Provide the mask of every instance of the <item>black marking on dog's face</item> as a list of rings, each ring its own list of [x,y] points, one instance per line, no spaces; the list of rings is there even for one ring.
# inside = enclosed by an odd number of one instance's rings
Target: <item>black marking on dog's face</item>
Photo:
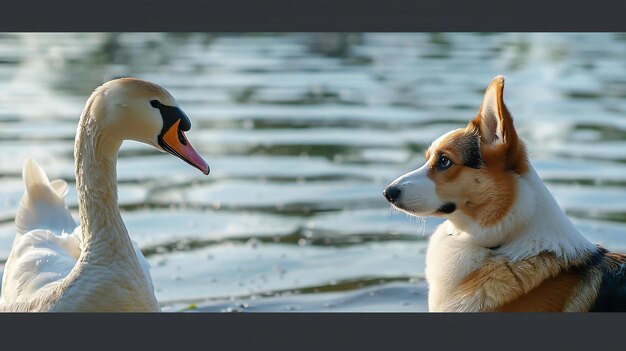
[[[463,164],[471,168],[479,169],[483,163],[481,154],[480,149],[480,140],[478,136],[479,135],[471,134],[461,140],[460,144],[462,155]]]
[[[191,124],[190,120],[186,114],[178,107],[165,105],[161,103],[157,100],[150,101],[152,107],[159,109],[163,120],[163,126],[158,138],[159,145],[162,147],[167,148],[162,138],[165,133],[173,126],[176,121],[180,120],[178,133],[178,137],[181,144],[186,145],[186,141],[182,133],[183,131],[187,131],[191,129]]]

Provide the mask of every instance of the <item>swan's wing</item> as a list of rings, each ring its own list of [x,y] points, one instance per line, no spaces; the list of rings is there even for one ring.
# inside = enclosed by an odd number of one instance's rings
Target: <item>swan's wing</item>
[[[15,220],[17,231],[12,250],[6,263],[2,280],[2,293],[0,297],[0,302],[6,303],[24,301],[29,301],[34,294],[46,291],[62,280],[72,269],[80,253],[80,239],[76,233],[72,233],[76,225],[65,203],[64,198],[68,189],[67,183],[61,179],[50,182],[47,176],[40,166],[31,159],[27,159],[24,164],[23,171],[23,177],[26,189],[17,212]]]
[[[152,281],[150,271],[150,266],[148,262],[142,253],[138,245],[135,241],[131,239],[132,244],[139,263],[144,274],[152,291],[154,292],[153,282]]]
[[[75,265],[80,251],[80,241],[77,235],[65,233],[58,235],[46,230],[34,230],[22,235],[17,234],[10,256],[6,263],[3,278],[1,303],[30,302],[37,294],[46,294],[64,278],[66,277]]]
[[[23,178],[26,190],[22,198],[17,212],[15,221],[18,235],[23,234],[36,229],[47,229],[54,233],[70,233],[75,229],[76,225],[65,203],[64,198],[67,192],[68,187],[66,182],[62,180],[55,180],[50,182],[47,176],[43,170],[36,162],[31,159],[27,159],[24,164],[23,169]]]

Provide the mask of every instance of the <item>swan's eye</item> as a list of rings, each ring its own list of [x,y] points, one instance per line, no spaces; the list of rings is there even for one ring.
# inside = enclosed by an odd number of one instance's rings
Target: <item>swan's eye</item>
[[[150,102],[151,106],[155,108],[159,108],[161,105],[161,103],[157,100],[151,100]]]
[[[452,161],[447,157],[443,155],[441,155],[438,160],[437,163],[437,167],[440,171],[448,169],[452,164]]]

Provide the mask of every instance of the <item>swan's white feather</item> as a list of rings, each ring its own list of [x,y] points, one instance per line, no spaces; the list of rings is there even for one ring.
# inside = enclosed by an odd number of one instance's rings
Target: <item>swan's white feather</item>
[[[6,263],[2,281],[2,291],[0,297],[0,303],[30,302],[38,295],[47,294],[69,274],[81,253],[81,239],[80,226],[76,225],[63,199],[69,189],[66,182],[58,179],[51,182],[41,167],[30,158],[24,162],[23,177],[26,189],[16,216],[17,232],[10,255]],[[138,259],[152,291],[153,287],[149,271],[150,267],[135,241],[131,241]]]
[[[44,229],[49,230],[54,233],[70,233],[76,228],[76,224],[67,208],[64,199],[68,187],[66,182],[60,179],[50,182],[47,176],[43,170],[36,162],[31,159],[27,159],[24,163],[23,171],[22,173],[26,190],[22,198],[17,212],[15,221],[18,235],[26,233],[36,229]]]

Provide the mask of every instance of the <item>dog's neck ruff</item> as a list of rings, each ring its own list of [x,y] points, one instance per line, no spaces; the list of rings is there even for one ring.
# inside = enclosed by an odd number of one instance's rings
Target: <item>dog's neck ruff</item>
[[[503,255],[514,261],[537,255],[544,251],[553,252],[558,256],[568,261],[595,251],[596,246],[586,239],[582,235],[565,214],[536,172],[530,164],[528,172],[518,178],[517,199],[507,215],[500,222],[488,227],[484,227],[462,214],[450,216],[451,227],[463,234],[473,245],[491,250],[499,255]]]

